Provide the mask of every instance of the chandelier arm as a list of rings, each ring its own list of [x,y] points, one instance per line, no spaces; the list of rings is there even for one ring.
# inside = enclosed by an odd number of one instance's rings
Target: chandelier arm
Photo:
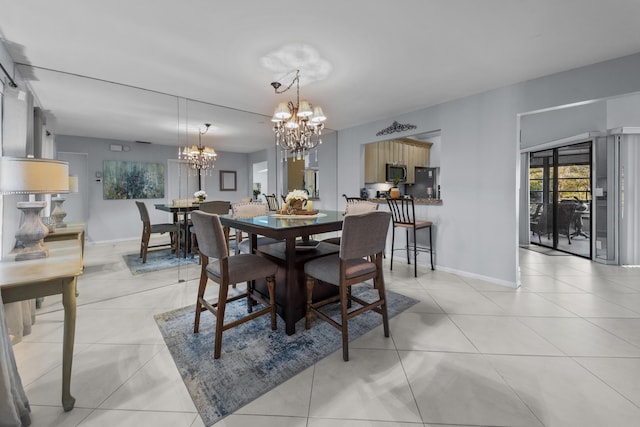
[[[291,82],[286,88],[282,90],[278,90],[281,85],[279,82],[273,82],[270,84],[274,87],[275,93],[280,94],[281,94],[288,91],[292,87],[294,83],[298,82],[298,94],[299,92],[299,70],[296,70],[296,75]]]

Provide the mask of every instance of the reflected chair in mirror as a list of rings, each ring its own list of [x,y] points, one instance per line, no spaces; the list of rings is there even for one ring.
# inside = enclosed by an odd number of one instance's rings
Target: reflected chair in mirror
[[[304,268],[306,278],[307,296],[305,326],[308,330],[311,326],[311,319],[313,314],[340,330],[342,335],[343,361],[349,361],[348,336],[348,321],[353,317],[372,310],[382,315],[385,337],[389,337],[389,329],[382,259],[391,216],[388,212],[375,211],[367,213],[345,216],[339,253],[318,258],[307,262]],[[313,288],[317,280],[337,286],[339,290],[339,294],[314,303],[312,302]],[[351,292],[351,286],[373,279],[374,290],[377,291],[377,299],[371,302],[362,299]],[[340,322],[335,320],[321,310],[325,306],[335,302],[340,302]]]
[[[136,205],[138,209],[143,226],[140,249],[140,256],[144,265],[146,262],[148,252],[170,248],[172,252],[177,252],[177,245],[179,230],[177,224],[167,223],[151,224],[149,214],[145,202],[135,201]],[[152,234],[157,234],[169,233],[170,243],[151,245],[149,243]]]
[[[430,252],[431,269],[434,270],[433,259],[432,228],[433,222],[425,220],[419,220],[415,218],[415,208],[413,196],[406,196],[401,198],[386,198],[392,217],[393,224],[392,231],[392,242],[390,266],[391,271],[393,268],[393,255],[395,250],[402,250],[400,249],[395,249],[395,232],[396,228],[406,229],[406,244],[405,248],[407,257],[408,264],[411,264],[410,256],[411,244],[411,236],[413,240],[414,276],[417,277],[417,252]],[[417,230],[422,229],[429,229],[429,248],[417,244]]]
[[[270,194],[272,195],[265,195],[266,200],[268,205],[268,210],[274,212],[280,210],[280,206],[278,202],[277,196],[274,194]]]
[[[359,199],[347,201],[344,216],[350,215],[359,214],[375,211],[378,210],[379,204]],[[324,242],[339,245],[341,241],[341,237],[333,237],[322,240]]]
[[[244,203],[233,203],[231,206],[233,216],[239,218],[252,218],[258,216],[264,216],[268,215],[269,211],[268,205],[266,203],[258,202],[246,202]],[[236,229],[236,254],[241,253],[251,253],[251,241],[243,239],[242,233]],[[260,246],[279,242],[279,240],[274,239],[263,236],[257,236],[257,245]]]
[[[199,210],[203,212],[221,215],[230,213],[231,205],[230,201],[219,201],[211,201],[201,202],[199,205]],[[198,246],[197,237],[194,230],[192,224],[190,228],[191,238],[191,256],[193,257],[198,251]],[[225,237],[226,243],[229,248],[229,239],[230,239],[228,227],[224,227]]]
[[[258,317],[267,314],[271,315],[271,330],[277,330],[275,295],[275,277],[277,265],[263,257],[252,254],[244,254],[229,256],[229,252],[226,244],[224,231],[218,215],[197,211],[193,211],[192,220],[199,242],[199,250],[202,261],[194,324],[194,333],[199,333],[200,317],[201,312],[207,310],[216,317],[214,349],[214,359],[221,357],[222,335],[224,331]],[[246,297],[248,314],[241,318],[225,323],[226,304]],[[259,294],[253,292],[252,281],[266,277],[269,296],[268,301]],[[219,286],[217,302],[213,303],[207,301],[204,297],[208,280],[216,282]],[[246,292],[232,296],[228,295],[229,285],[247,282]],[[260,310],[254,311],[254,301],[264,305]]]

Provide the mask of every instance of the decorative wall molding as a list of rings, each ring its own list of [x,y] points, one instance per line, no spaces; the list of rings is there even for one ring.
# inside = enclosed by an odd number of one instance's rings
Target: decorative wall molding
[[[417,128],[417,126],[412,124],[401,124],[396,121],[394,121],[391,126],[388,127],[376,133],[376,136],[379,136],[391,134],[397,132],[403,132],[408,130],[412,130]]]

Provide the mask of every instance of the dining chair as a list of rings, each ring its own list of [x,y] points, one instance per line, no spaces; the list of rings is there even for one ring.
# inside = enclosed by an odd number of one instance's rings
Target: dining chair
[[[230,210],[231,206],[230,201],[220,201],[217,200],[213,201],[201,202],[199,205],[199,210],[203,212],[211,213],[216,214],[228,214]],[[198,252],[198,247],[197,236],[194,229],[192,224],[190,228],[191,240],[191,258]],[[225,234],[225,239],[229,248],[229,230],[227,227],[223,227]]]
[[[280,206],[278,202],[277,196],[274,194],[270,194],[272,195],[265,195],[265,196],[268,206],[269,211],[276,211],[280,210]]]
[[[307,297],[305,323],[305,329],[311,328],[311,319],[313,314],[340,330],[342,335],[343,361],[349,361],[348,340],[348,321],[353,317],[372,310],[382,315],[385,338],[389,336],[389,330],[382,258],[391,216],[389,212],[375,211],[367,213],[344,216],[343,231],[339,253],[318,258],[307,262],[304,268],[306,278]],[[317,280],[339,287],[338,295],[313,303],[312,299],[314,286]],[[377,298],[371,303],[351,293],[351,286],[373,279],[374,288],[377,292]],[[325,305],[340,301],[340,323],[321,310]],[[360,304],[353,308],[352,303]]]
[[[194,333],[199,333],[200,317],[201,311],[209,310],[216,318],[214,347],[214,359],[221,358],[222,334],[226,330],[266,314],[271,314],[271,330],[277,330],[275,295],[275,277],[277,265],[263,257],[252,254],[241,254],[230,257],[226,243],[223,228],[218,215],[194,210],[192,214],[192,221],[199,240],[199,247],[201,262],[201,272],[195,313],[194,328]],[[226,304],[243,298],[247,298],[248,315],[225,324]],[[266,277],[269,296],[268,301],[253,290],[252,281]],[[219,285],[217,301],[212,303],[204,298],[207,284],[210,279]],[[232,296],[228,296],[229,285],[247,282],[246,292]],[[254,301],[263,305],[262,309],[254,311]]]
[[[359,214],[378,210],[379,204],[371,202],[362,199],[350,198],[354,200],[348,201],[346,207],[344,215],[346,216],[348,215]],[[341,241],[341,237],[333,237],[322,240],[324,242],[339,245]]]
[[[417,252],[430,252],[431,269],[434,270],[433,259],[432,230],[433,222],[425,220],[419,220],[415,218],[415,208],[413,196],[405,196],[401,198],[386,198],[393,222],[392,233],[392,242],[390,268],[391,271],[393,267],[393,255],[395,250],[395,230],[397,227],[406,229],[406,251],[408,264],[411,264],[410,255],[410,230],[413,238],[414,268],[414,276],[417,277]],[[429,247],[418,246],[416,237],[419,229],[429,229]]]
[[[244,203],[233,203],[231,206],[233,216],[237,218],[252,218],[258,216],[267,216],[269,212],[268,204],[261,202],[246,202]],[[241,253],[251,253],[251,241],[243,239],[242,233],[236,230],[236,254]],[[262,236],[257,236],[257,245],[260,246],[271,244],[279,242],[279,240]]]
[[[354,201],[364,201],[367,200],[360,197],[352,197],[345,195],[347,194],[342,194],[342,195],[345,199],[347,203]]]
[[[140,256],[142,259],[143,264],[146,263],[147,255],[149,251],[161,250],[169,248],[173,251],[177,253],[177,245],[179,229],[176,224],[168,223],[151,224],[149,214],[145,203],[136,200],[136,205],[138,209],[143,226],[140,249]],[[151,235],[156,233],[160,234],[169,233],[170,235],[170,243],[151,245],[149,245]]]

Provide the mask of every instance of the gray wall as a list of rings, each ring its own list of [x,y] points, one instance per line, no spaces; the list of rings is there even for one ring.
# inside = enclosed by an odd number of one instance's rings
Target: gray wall
[[[113,152],[109,149],[111,144],[124,144],[120,141],[70,136],[57,136],[57,147],[59,152],[87,153],[88,182],[84,184],[88,194],[80,196],[88,198],[87,234],[88,240],[94,242],[114,241],[139,238],[141,231],[141,225],[138,212],[132,200],[103,200],[103,182],[96,181],[95,172],[102,171],[103,160],[119,160],[163,163],[167,172],[167,160],[177,158],[177,147],[132,143],[126,143],[131,149],[127,152]],[[250,194],[248,178],[248,156],[244,154],[219,152],[212,176],[205,176],[203,189],[207,192],[209,200],[221,199],[235,201]],[[145,199],[152,222],[172,222],[171,214],[154,209],[153,204],[170,202],[167,183],[169,179],[179,179],[165,174],[165,199]],[[237,191],[219,191],[219,170],[235,170],[237,174]],[[179,198],[193,198],[193,194],[179,195]]]
[[[590,104],[525,115],[521,118],[521,149],[530,148],[548,142],[558,140],[593,131],[607,131],[607,101],[599,101]]]
[[[438,209],[436,255],[438,268],[513,286],[519,284],[518,234],[520,167],[518,114],[573,103],[627,94],[640,91],[640,53],[602,63],[553,75],[453,101],[419,111],[345,130],[340,132],[338,148],[338,182],[342,184],[340,192],[355,193],[362,184],[362,144],[390,138],[375,136],[376,132],[389,126],[393,121],[416,124],[417,130],[393,135],[397,137],[441,129],[441,183],[443,203]]]

